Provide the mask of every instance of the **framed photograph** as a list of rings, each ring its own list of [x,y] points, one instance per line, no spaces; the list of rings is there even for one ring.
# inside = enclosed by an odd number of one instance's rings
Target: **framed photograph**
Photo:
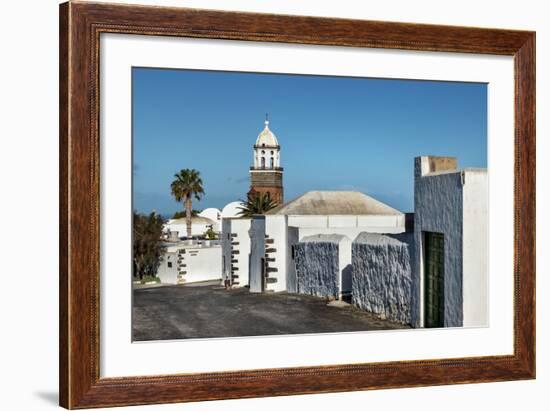
[[[60,405],[69,409],[530,379],[535,378],[535,32],[216,11],[177,8],[70,2],[60,5]]]

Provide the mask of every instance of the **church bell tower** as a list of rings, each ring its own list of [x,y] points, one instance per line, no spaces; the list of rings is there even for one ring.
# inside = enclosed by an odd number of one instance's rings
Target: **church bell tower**
[[[250,169],[251,185],[248,195],[250,197],[260,193],[270,193],[271,199],[280,204],[284,202],[283,192],[283,170],[280,159],[280,147],[277,139],[275,135],[269,128],[269,122],[266,114],[265,126],[258,136],[255,144],[253,148],[254,164]]]

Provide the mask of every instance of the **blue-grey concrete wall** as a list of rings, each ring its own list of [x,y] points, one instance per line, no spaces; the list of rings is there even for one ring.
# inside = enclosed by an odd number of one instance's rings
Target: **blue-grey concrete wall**
[[[343,236],[339,235],[325,235],[321,236],[313,236],[304,238],[295,247],[296,276],[297,288],[297,292],[303,294],[313,295],[321,297],[330,297],[337,298],[339,293],[338,279],[339,273],[339,242]]]
[[[463,320],[462,241],[463,197],[461,174],[459,171],[453,172],[438,172],[422,175],[422,158],[415,158],[415,193],[414,197],[415,207],[414,230],[416,248],[415,255],[417,275],[413,276],[413,291],[415,295],[414,301],[417,305],[413,307],[413,324],[419,327],[421,320],[421,287],[423,251],[423,232],[435,232],[444,234],[444,327],[462,327]]]
[[[360,308],[373,313],[382,318],[406,324],[412,324],[413,295],[412,291],[413,261],[414,252],[413,235],[408,233],[392,235],[388,235],[369,233],[360,233],[352,244],[352,304]]]

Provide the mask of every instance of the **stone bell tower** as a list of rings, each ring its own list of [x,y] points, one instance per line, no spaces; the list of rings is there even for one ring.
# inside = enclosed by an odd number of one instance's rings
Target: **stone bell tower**
[[[266,114],[265,126],[258,136],[255,144],[253,148],[254,164],[250,169],[251,182],[251,186],[248,193],[249,197],[259,193],[270,193],[271,198],[279,204],[282,204],[284,200],[283,191],[283,170],[280,159],[280,147],[277,139],[275,135],[269,128],[269,122]]]

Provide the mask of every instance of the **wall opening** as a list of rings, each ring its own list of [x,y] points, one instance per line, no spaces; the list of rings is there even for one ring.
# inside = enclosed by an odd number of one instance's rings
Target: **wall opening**
[[[424,256],[424,262],[423,266],[424,272],[424,326],[427,328],[435,328],[444,327],[444,259],[445,255],[444,246],[444,236],[442,233],[430,232],[423,232]]]

